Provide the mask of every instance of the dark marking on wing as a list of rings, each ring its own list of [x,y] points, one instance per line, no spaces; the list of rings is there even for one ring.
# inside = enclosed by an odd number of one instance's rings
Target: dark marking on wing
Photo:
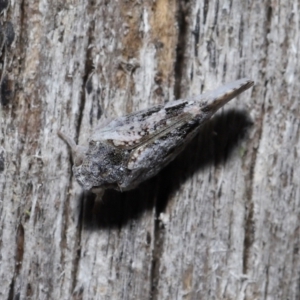
[[[186,101],[184,102],[176,104],[178,105],[168,106],[170,107],[166,106],[165,108],[166,114],[169,115],[173,116],[178,115],[183,112],[184,108],[187,106],[188,102]]]
[[[163,106],[158,106],[151,108],[141,112],[140,115],[140,119],[143,120],[148,117],[149,117],[155,113],[156,113],[161,110]],[[136,115],[138,116],[139,114],[137,113]],[[134,114],[133,115],[134,117]]]

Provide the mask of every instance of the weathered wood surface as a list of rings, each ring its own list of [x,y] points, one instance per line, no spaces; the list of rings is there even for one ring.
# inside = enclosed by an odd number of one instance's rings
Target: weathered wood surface
[[[12,21],[16,35],[14,43],[6,49],[6,73],[13,84],[1,86],[1,95],[13,85],[14,96],[1,105],[0,168],[0,299],[299,299],[300,266],[299,247],[300,232],[299,94],[299,1],[166,1],[11,1],[9,8],[1,15],[1,22]],[[198,94],[207,89],[212,89],[224,83],[245,76],[257,81],[255,87],[232,102],[208,124],[183,153],[159,175],[133,191],[124,193],[107,191],[102,199],[83,192],[72,176],[70,152],[67,147],[55,134],[60,128],[83,144],[102,118],[118,116],[175,98]]]

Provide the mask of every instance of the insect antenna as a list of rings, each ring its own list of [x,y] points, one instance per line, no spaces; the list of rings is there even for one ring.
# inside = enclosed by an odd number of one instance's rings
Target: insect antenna
[[[67,143],[71,149],[72,153],[72,156],[74,161],[74,165],[77,166],[81,165],[85,156],[85,150],[84,148],[77,145],[76,144],[73,139],[72,139],[61,131],[58,131],[57,133],[59,137]]]

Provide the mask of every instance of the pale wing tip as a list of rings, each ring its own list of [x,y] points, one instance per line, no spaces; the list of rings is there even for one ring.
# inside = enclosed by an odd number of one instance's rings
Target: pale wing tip
[[[254,86],[254,81],[248,78],[244,78],[240,80],[241,82],[241,86],[244,86],[245,88],[245,90],[250,88],[250,87]]]
[[[236,95],[232,97],[234,98],[239,94],[247,90],[253,86],[254,86],[254,81],[250,79],[246,78],[242,78],[244,79],[238,80],[235,84],[235,85],[232,90],[232,92],[234,95],[236,91]],[[240,83],[240,85],[238,87],[237,84],[239,81]]]
[[[237,80],[227,84],[220,88],[225,88],[229,91],[232,90],[241,90],[241,92],[248,89],[254,85],[254,81],[248,78],[244,78]]]
[[[237,80],[220,87],[220,88],[216,90],[216,95],[215,93],[216,98],[219,98],[223,100],[228,100],[228,101],[237,96],[254,85],[254,81],[248,78],[244,78]]]
[[[250,79],[246,78],[242,78],[242,79],[237,80],[220,87],[214,91],[207,93],[206,96],[208,99],[208,103],[201,110],[213,113],[214,113],[232,99],[236,97],[240,94],[248,89],[254,85],[254,81]]]

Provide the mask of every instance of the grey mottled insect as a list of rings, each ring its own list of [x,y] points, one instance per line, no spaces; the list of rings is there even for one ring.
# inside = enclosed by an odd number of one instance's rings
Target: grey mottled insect
[[[155,175],[181,152],[186,145],[197,133],[202,125],[211,118],[214,113],[232,99],[252,86],[254,82],[245,78],[225,85],[213,91],[205,93],[199,96],[169,102],[164,105],[157,106],[121,117],[116,118],[103,127],[96,128],[89,140],[88,147],[77,146],[74,141],[64,134],[58,131],[59,136],[68,143],[71,148],[74,161],[73,171],[77,180],[85,190],[111,188],[122,191],[132,189],[145,180]]]

